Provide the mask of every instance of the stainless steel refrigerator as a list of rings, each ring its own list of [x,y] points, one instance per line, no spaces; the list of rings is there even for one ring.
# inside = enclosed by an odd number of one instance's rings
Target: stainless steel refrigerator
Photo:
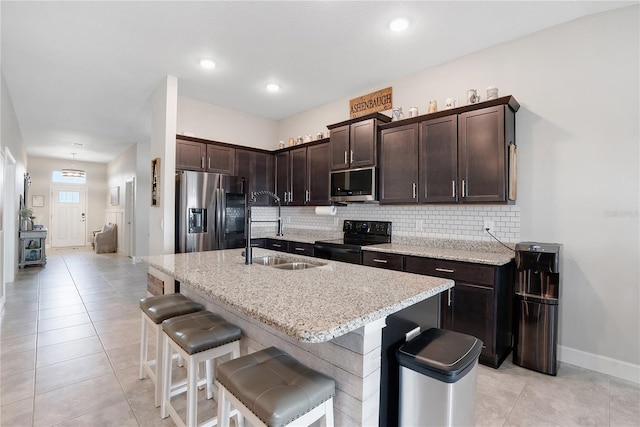
[[[176,236],[175,247],[176,253],[194,252],[235,248],[243,247],[245,243],[245,231],[246,183],[245,178],[213,173],[186,171],[177,171],[176,176]]]

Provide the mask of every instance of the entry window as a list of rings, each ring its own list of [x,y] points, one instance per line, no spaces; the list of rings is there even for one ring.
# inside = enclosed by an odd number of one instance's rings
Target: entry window
[[[79,203],[79,192],[71,191],[60,191],[58,194],[58,202],[61,203],[75,203],[75,204]]]
[[[52,180],[53,182],[60,183],[64,183],[85,184],[86,182],[86,177],[67,177],[63,176],[61,171],[53,171]]]

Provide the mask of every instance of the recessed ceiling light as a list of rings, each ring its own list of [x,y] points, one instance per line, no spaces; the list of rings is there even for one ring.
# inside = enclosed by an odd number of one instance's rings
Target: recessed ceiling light
[[[269,92],[277,92],[280,90],[280,86],[278,84],[274,83],[271,83],[267,85],[266,88]]]
[[[214,61],[210,59],[204,58],[206,59],[201,59],[200,62],[201,67],[205,68],[206,69],[211,69],[215,68],[216,65]]]
[[[405,18],[400,17],[395,19],[391,21],[389,27],[392,31],[399,32],[403,31],[407,29],[409,25],[409,21]]]

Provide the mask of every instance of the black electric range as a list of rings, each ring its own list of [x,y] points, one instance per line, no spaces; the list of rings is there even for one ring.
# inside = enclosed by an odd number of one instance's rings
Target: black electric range
[[[362,247],[368,245],[387,243],[391,243],[391,234],[392,222],[376,221],[345,220],[343,224],[343,238],[339,239],[322,241],[316,241],[314,247],[314,256],[320,258],[356,264],[362,264]]]

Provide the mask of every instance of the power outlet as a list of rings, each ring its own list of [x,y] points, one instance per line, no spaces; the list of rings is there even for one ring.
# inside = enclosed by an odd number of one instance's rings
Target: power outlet
[[[488,220],[484,220],[483,225],[483,231],[485,231],[485,230],[493,233],[494,231],[494,221]]]

